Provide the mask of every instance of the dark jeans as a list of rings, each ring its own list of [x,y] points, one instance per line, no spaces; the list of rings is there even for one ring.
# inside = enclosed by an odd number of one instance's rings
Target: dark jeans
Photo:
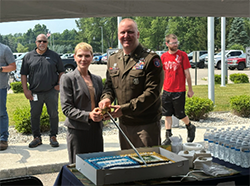
[[[0,141],[8,141],[9,131],[8,133],[9,120],[6,106],[7,92],[7,88],[2,88],[4,89],[0,89]]]
[[[48,115],[49,113],[50,121],[50,136],[56,136],[58,132],[58,120],[59,122],[58,115],[58,97],[59,91],[53,89],[44,93],[37,93],[38,101],[30,101],[31,111],[30,109],[31,115],[31,123],[32,131],[34,138],[37,137],[41,137],[40,130],[40,118],[42,110],[44,103],[46,104]]]

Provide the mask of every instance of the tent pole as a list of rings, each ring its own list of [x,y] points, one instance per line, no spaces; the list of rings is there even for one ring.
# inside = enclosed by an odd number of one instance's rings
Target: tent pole
[[[214,17],[209,17],[207,18],[208,22],[208,56],[208,98],[215,102],[214,89]]]

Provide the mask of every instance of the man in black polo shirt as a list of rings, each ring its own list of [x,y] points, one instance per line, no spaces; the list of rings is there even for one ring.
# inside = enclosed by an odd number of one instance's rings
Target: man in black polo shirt
[[[42,110],[44,103],[46,104],[47,110],[50,117],[50,143],[52,147],[58,147],[59,145],[56,139],[56,136],[58,132],[58,103],[59,83],[61,75],[64,73],[64,69],[63,64],[59,55],[53,51],[49,50],[48,45],[47,37],[43,34],[39,34],[36,39],[36,44],[37,48],[25,55],[21,69],[21,77],[22,85],[26,99],[30,100],[31,112],[31,122],[32,132],[34,137],[33,141],[29,145],[29,147],[32,148],[36,147],[42,144],[40,129],[40,118]],[[27,83],[28,78],[30,86],[28,90]]]

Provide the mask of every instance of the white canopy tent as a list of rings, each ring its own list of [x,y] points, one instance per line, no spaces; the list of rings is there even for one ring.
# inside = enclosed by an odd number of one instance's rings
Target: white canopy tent
[[[30,20],[49,19],[71,18],[94,17],[108,17],[142,16],[177,16],[200,17],[208,17],[208,34],[208,52],[210,57],[209,62],[209,97],[214,102],[214,78],[213,76],[214,70],[212,58],[214,50],[213,45],[213,17],[250,17],[250,0],[48,0],[0,0],[0,22],[6,22]]]
[[[184,16],[207,17],[250,17],[250,0],[41,0],[0,0],[0,22],[22,21],[27,20],[49,19],[72,18],[92,17],[127,16]]]

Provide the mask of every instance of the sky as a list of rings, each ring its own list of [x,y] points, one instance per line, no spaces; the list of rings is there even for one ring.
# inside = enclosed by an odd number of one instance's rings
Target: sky
[[[54,19],[40,20],[24,21],[12,22],[0,23],[0,34],[3,35],[19,33],[26,33],[29,29],[33,29],[36,24],[40,24],[41,25],[43,24],[47,26],[47,30],[48,28],[51,32],[52,33],[61,33],[65,30],[67,29],[70,30],[74,29],[78,30],[75,23],[75,20],[79,20],[75,18],[73,19]]]

